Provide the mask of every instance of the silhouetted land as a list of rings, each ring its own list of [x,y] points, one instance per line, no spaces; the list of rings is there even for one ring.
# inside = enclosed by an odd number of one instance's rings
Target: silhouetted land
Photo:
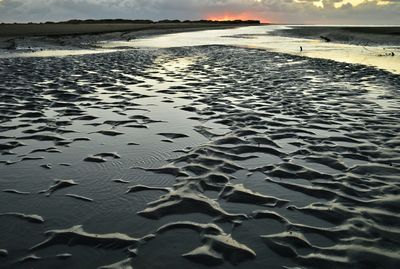
[[[260,21],[253,20],[245,21],[238,20],[232,21],[210,21],[206,20],[194,21],[164,20],[156,22],[149,20],[128,20],[116,19],[114,20],[73,20],[62,22],[30,23],[22,24],[15,23],[13,24],[0,24],[0,37],[42,36],[58,36],[71,35],[96,34],[131,31],[150,30],[188,29],[221,28],[245,25],[259,25]]]

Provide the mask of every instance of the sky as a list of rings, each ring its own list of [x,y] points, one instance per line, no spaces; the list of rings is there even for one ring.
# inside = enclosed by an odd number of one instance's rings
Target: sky
[[[33,22],[60,21],[72,19],[94,19],[113,18],[158,20],[165,19],[195,20],[202,19],[258,19],[264,22],[276,23],[317,24],[373,24],[400,25],[400,0],[0,0],[0,22]]]

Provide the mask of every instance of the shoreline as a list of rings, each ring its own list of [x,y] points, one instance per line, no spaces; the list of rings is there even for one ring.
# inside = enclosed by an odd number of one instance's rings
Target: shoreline
[[[311,39],[319,39],[327,42],[369,46],[400,46],[400,26],[310,26],[292,26],[288,25],[290,28],[273,31],[272,34],[280,36],[300,38]]]
[[[70,23],[46,24],[0,24],[0,49],[9,51],[26,50],[32,50],[37,47],[39,50],[50,49],[56,49],[77,48],[84,49],[97,48],[96,43],[104,41],[117,40],[122,40],[129,41],[133,39],[154,35],[196,31],[228,29],[247,26],[253,26],[256,24],[246,23],[215,23],[209,22],[205,23],[187,22],[180,23],[85,23],[74,24]]]
[[[17,57],[51,57],[101,53],[140,47],[152,47],[197,46],[210,44],[215,45],[232,45],[257,48],[294,55],[300,55],[307,58],[329,59],[352,64],[360,64],[386,70],[396,74],[400,73],[398,62],[400,55],[400,46],[382,45],[393,36],[397,39],[397,31],[400,27],[358,27],[318,26],[284,26],[278,27],[261,25],[256,27],[251,24],[240,23],[232,24],[215,24],[207,23],[199,24],[191,23],[192,28],[181,26],[189,23],[163,23],[161,28],[156,27],[145,29],[138,28],[133,31],[71,35],[21,37],[3,42],[3,50],[0,36],[0,58]],[[360,33],[368,38],[377,40],[377,35],[381,42],[379,46],[373,46],[360,44]],[[345,42],[326,34],[336,31],[345,32],[347,41]],[[208,31],[211,30],[224,30],[236,33],[231,36],[222,34],[218,31]],[[330,42],[326,42],[320,38],[322,32]],[[200,38],[190,32],[200,31],[199,35],[204,37]],[[240,39],[244,36],[252,37],[244,42]],[[13,45],[13,49],[4,49],[4,45]],[[300,46],[304,51],[297,51]],[[204,40],[214,40],[211,42],[204,42]],[[139,28],[139,23],[134,25]],[[279,42],[282,46],[276,46]],[[225,39],[230,36],[231,40]]]

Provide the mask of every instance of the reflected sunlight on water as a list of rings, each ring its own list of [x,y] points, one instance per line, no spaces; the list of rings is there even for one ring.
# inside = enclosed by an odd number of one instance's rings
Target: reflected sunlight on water
[[[400,47],[367,46],[333,43],[326,43],[319,40],[304,39],[271,35],[272,31],[285,28],[285,26],[255,26],[232,29],[201,31],[162,35],[125,42],[121,41],[117,42],[108,42],[101,45],[105,48],[132,47],[150,47],[163,48],[189,46],[216,45],[232,45],[263,49],[279,52],[318,58],[327,59],[354,64],[361,64],[373,66],[396,73],[400,73]],[[383,56],[389,48],[395,52],[395,56]],[[304,50],[300,53],[300,45]]]

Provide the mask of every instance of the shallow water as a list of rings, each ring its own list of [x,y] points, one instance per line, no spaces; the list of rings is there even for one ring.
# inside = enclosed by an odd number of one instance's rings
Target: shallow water
[[[277,36],[270,33],[276,30],[284,29],[289,26],[256,26],[233,29],[191,32],[163,35],[142,39],[135,40],[128,42],[110,42],[104,43],[103,47],[107,48],[124,47],[152,47],[163,48],[189,46],[214,45],[232,45],[264,49],[271,51],[315,58],[327,59],[354,64],[363,64],[373,66],[400,74],[400,47],[392,46],[362,46],[346,44],[332,43],[328,43],[316,40]],[[389,51],[395,52],[395,57],[381,56]],[[300,45],[304,50],[300,52]]]
[[[184,268],[276,268],[289,267],[320,268],[396,268],[400,261],[398,224],[399,220],[400,124],[400,76],[361,65],[353,65],[231,46],[203,46],[181,48],[129,50],[109,53],[63,57],[18,58],[0,59],[0,114],[0,264],[2,268]]]
[[[0,50],[0,58],[21,57],[54,57],[91,54],[112,52],[120,49],[137,48],[168,48],[188,46],[220,45],[239,46],[249,48],[257,48],[275,52],[287,53],[292,55],[324,59],[353,64],[362,64],[386,70],[400,75],[400,46],[376,46],[344,44],[331,42],[327,43],[320,40],[307,39],[279,36],[271,33],[276,30],[281,30],[292,26],[271,25],[269,26],[255,26],[221,30],[210,30],[159,35],[136,39],[129,41],[105,41],[97,44],[104,49],[78,49],[74,48],[64,49],[46,44],[37,45],[33,52],[25,47],[21,47],[15,52]],[[395,57],[384,56],[390,52],[395,52]],[[41,45],[46,48],[41,51]],[[304,48],[300,53],[300,46]]]

